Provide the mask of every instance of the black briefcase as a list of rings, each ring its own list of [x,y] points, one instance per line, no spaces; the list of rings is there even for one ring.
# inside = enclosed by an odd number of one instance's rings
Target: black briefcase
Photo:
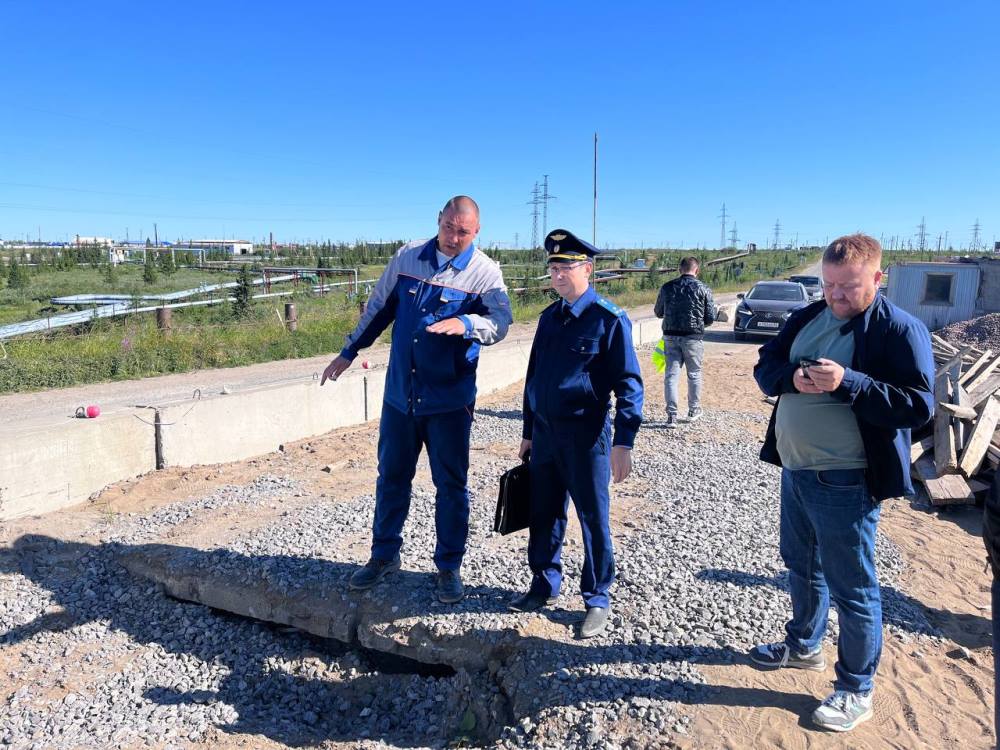
[[[499,492],[494,521],[494,531],[504,535],[524,529],[529,526],[530,510],[530,490],[529,465],[526,461],[504,473],[500,478]]]

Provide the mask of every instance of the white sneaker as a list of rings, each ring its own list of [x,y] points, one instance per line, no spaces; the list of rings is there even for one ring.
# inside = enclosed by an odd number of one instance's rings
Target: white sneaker
[[[871,691],[867,694],[847,692],[838,690],[825,699],[812,715],[812,720],[817,726],[831,731],[846,732],[851,730],[861,723],[869,719],[873,716]]]

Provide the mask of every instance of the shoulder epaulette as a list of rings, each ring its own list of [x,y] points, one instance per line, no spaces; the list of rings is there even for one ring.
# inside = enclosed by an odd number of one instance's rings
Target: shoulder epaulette
[[[598,295],[595,301],[600,306],[618,317],[625,315],[625,310],[612,302]]]

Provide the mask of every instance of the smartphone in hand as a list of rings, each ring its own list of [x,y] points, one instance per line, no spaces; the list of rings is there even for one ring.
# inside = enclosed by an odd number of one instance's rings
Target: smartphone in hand
[[[812,366],[819,366],[823,363],[815,359],[811,358],[800,358],[799,365],[802,370],[804,377],[809,378],[808,368]]]

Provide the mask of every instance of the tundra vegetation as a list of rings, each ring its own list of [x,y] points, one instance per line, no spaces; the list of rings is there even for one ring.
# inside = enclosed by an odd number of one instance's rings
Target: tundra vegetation
[[[171,335],[163,336],[150,313],[102,319],[79,326],[5,340],[6,359],[0,360],[0,392],[39,390],[95,382],[128,379],[207,368],[229,367],[290,358],[308,357],[337,352],[356,323],[364,297],[401,242],[328,244],[297,247],[274,253],[263,247],[249,265],[219,253],[206,253],[207,268],[197,268],[202,259],[194,250],[176,248],[172,251],[147,248],[145,264],[139,252],[131,262],[110,266],[105,249],[89,247],[34,250],[30,258],[23,252],[0,252],[0,325],[59,314],[69,309],[51,305],[51,298],[73,294],[112,293],[131,297],[133,306],[152,305],[141,296],[237,281],[243,272],[243,287],[208,296],[236,298],[236,302],[173,310]],[[731,251],[629,249],[612,251],[598,262],[598,271],[609,272],[641,262],[647,270],[599,284],[600,292],[624,307],[652,304],[660,285],[671,277],[681,257],[693,254],[705,262],[735,254]],[[808,248],[798,252],[762,252],[703,268],[702,279],[717,292],[743,290],[758,279],[783,277],[818,259],[819,248]],[[487,251],[502,264],[509,288],[522,290],[511,294],[515,321],[532,321],[551,300],[542,250]],[[292,266],[318,269],[357,268],[362,281],[359,294],[348,294],[343,286],[326,293],[315,293],[313,280],[272,285],[271,292],[288,291],[288,296],[253,299],[247,279],[260,280],[263,266]],[[294,301],[298,311],[298,329],[289,333],[281,323],[282,310],[285,301]],[[343,281],[350,277],[324,275],[323,282]],[[257,284],[251,292],[258,295],[263,289]]]

